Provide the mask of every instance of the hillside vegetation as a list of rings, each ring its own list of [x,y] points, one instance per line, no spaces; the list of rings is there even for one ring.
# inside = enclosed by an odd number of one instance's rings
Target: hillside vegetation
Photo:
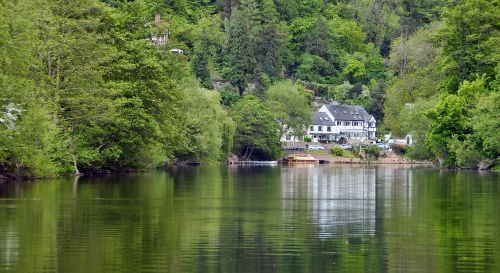
[[[0,5],[0,173],[18,176],[49,176],[71,173],[152,168],[179,161],[216,162],[224,160],[231,151],[245,158],[274,159],[280,155],[279,135],[286,123],[299,134],[310,121],[312,97],[362,105],[380,122],[379,131],[400,135],[413,134],[416,144],[406,154],[414,158],[438,160],[444,165],[473,168],[494,163],[500,152],[499,45],[500,6],[498,0],[337,0],[148,0],[82,0],[78,1],[48,0],[1,0]],[[159,33],[168,33],[168,43],[154,46],[149,38]],[[230,84],[213,91],[212,80]],[[169,52],[173,48],[183,49],[184,55]],[[162,24],[155,24],[156,13],[161,14]]]

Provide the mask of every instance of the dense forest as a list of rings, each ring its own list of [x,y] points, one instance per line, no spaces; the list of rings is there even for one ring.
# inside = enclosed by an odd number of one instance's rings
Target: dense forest
[[[409,158],[435,160],[446,166],[474,168],[481,164],[493,165],[500,155],[500,65],[500,0],[166,0],[78,0],[0,0],[0,172],[21,176],[49,176],[61,174],[110,170],[134,170],[161,166],[178,161],[215,162],[226,159],[230,151],[244,158],[274,159],[280,155],[280,136],[285,123],[299,133],[310,122],[313,98],[362,105],[379,120],[379,132],[402,136],[411,133],[416,143],[405,152]],[[153,37],[164,37],[166,42],[158,43]],[[215,90],[214,83],[222,85]]]

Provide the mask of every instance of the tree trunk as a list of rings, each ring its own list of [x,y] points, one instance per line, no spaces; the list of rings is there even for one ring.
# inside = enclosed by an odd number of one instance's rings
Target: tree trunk
[[[82,175],[81,174],[78,169],[77,164],[76,156],[75,155],[71,156],[73,157],[73,164],[75,171],[75,175],[80,176],[78,175]]]

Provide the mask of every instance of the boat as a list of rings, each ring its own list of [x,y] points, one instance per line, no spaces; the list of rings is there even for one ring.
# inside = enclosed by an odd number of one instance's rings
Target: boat
[[[297,155],[290,155],[284,158],[284,162],[288,164],[305,163],[310,164],[314,164],[319,163],[319,160],[315,159],[313,156],[309,155],[301,155],[295,154]]]
[[[278,163],[278,161],[233,161],[235,162],[231,162],[231,164],[240,165],[277,165]]]

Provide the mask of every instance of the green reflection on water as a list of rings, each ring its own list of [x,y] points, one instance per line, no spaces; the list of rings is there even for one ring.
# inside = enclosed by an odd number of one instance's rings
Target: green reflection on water
[[[391,167],[304,167],[227,168],[221,167],[179,168],[171,171],[95,178],[66,179],[19,183],[0,183],[0,272],[313,272],[500,272],[500,191],[498,175],[487,173],[448,171]]]

